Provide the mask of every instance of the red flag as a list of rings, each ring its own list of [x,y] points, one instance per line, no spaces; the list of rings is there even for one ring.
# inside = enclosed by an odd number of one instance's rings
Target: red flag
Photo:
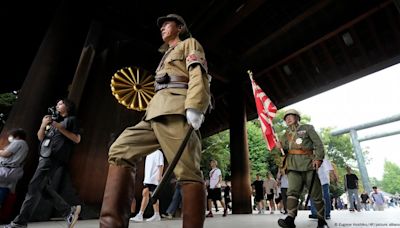
[[[261,123],[261,127],[263,132],[263,135],[267,145],[268,150],[272,150],[275,147],[276,143],[276,139],[274,134],[274,130],[272,126],[272,121],[275,116],[276,116],[277,108],[263,91],[257,84],[253,79],[250,73],[249,72],[252,83],[253,92],[254,96],[260,123]]]

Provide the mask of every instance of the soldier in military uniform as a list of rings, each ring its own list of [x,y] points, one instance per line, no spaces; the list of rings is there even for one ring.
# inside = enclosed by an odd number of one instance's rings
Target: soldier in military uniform
[[[156,150],[161,148],[168,162],[172,161],[190,125],[196,130],[200,128],[210,101],[210,92],[205,55],[203,48],[197,40],[191,37],[185,22],[179,15],[171,14],[158,18],[157,23],[160,28],[162,38],[164,43],[159,50],[165,53],[156,70],[155,94],[148,106],[143,120],[136,125],[125,129],[109,149],[109,170],[100,217],[100,227],[129,227],[130,205],[133,195],[133,179],[134,165],[136,160]],[[183,227],[190,228],[198,228],[203,227],[205,212],[205,196],[203,179],[200,169],[201,141],[198,133],[194,131],[191,136],[180,160],[175,168],[174,172],[181,186],[183,198]]]
[[[298,200],[305,184],[310,189],[311,180],[313,175],[313,170],[316,170],[320,167],[325,154],[323,144],[320,138],[312,125],[304,124],[300,124],[300,115],[295,109],[290,109],[285,112],[284,116],[284,120],[287,126],[287,129],[284,135],[277,144],[277,148],[283,148],[286,152],[286,164],[288,171],[288,177],[289,187],[287,193],[287,204],[288,216],[284,219],[279,219],[278,223],[281,227],[288,228],[295,228],[294,220],[297,215]],[[317,174],[315,176],[315,180],[312,187],[311,196],[314,200],[317,209],[318,227],[326,227],[324,203],[322,196],[322,191],[320,181]]]

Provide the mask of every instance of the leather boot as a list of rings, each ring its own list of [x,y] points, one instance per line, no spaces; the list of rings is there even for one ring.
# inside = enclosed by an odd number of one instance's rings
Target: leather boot
[[[288,216],[284,219],[279,219],[278,221],[278,225],[283,228],[294,228],[296,227],[294,223],[294,218],[290,216]]]
[[[326,223],[325,219],[318,219],[318,224],[317,228],[329,228],[328,224]]]
[[[120,166],[113,165],[109,165],[108,175],[104,194],[102,206],[100,214],[100,228],[126,228],[129,226],[130,208],[134,195],[134,174],[133,169]]]
[[[206,202],[205,195],[205,188],[203,183],[197,182],[187,183],[182,184],[183,210],[183,228],[203,228],[204,221],[205,217],[205,207]]]

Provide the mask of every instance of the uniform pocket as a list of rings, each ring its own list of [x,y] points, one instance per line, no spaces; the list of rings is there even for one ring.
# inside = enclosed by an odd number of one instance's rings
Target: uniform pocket
[[[181,61],[185,58],[184,57],[182,53],[171,53],[169,57],[168,55],[167,62],[179,61]]]

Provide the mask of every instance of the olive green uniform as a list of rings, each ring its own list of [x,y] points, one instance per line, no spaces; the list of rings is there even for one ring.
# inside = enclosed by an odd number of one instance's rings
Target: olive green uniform
[[[288,171],[288,177],[289,187],[287,193],[288,197],[287,202],[288,215],[294,218],[297,216],[297,212],[298,200],[303,190],[304,184],[308,187],[310,186],[313,173],[312,160],[323,160],[324,156],[324,149],[322,141],[312,125],[308,125],[304,124],[291,127],[286,130],[285,134],[281,139],[282,146],[284,150],[288,150],[289,152],[286,159],[286,163]],[[325,210],[320,181],[316,174],[311,194],[316,206],[318,218],[324,218]],[[295,152],[309,152],[309,154],[292,154]]]
[[[193,38],[189,38],[179,42],[176,46],[168,48],[156,71],[156,77],[166,75],[184,78],[186,82],[176,82],[175,84],[185,84],[188,88],[175,87],[173,86],[158,90],[148,105],[144,119],[135,126],[126,128],[113,144],[110,149],[109,154],[109,163],[120,166],[131,167],[137,159],[151,153],[157,149],[161,148],[168,162],[171,162],[186,134],[188,127],[185,115],[186,109],[191,108],[204,113],[207,109],[210,99],[210,92],[205,55],[202,47],[198,41]],[[203,180],[200,170],[200,161],[201,147],[200,136],[194,131],[189,140],[186,148],[174,171],[178,180],[183,181],[202,182]],[[163,85],[171,85],[169,82]]]

